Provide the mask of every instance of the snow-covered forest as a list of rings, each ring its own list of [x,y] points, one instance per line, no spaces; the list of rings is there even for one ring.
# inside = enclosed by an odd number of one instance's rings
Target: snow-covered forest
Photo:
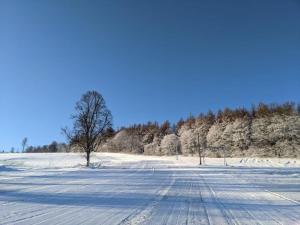
[[[248,156],[271,157],[300,157],[300,106],[289,102],[282,104],[265,104],[261,103],[249,110],[244,108],[219,110],[216,114],[211,111],[205,114],[201,114],[197,116],[189,116],[186,120],[181,119],[174,126],[167,121],[160,125],[154,122],[149,122],[146,124],[137,124],[115,131],[110,131],[105,143],[98,148],[98,151],[141,153],[151,155],[172,155],[178,153],[186,155],[193,155],[197,153],[198,136],[200,146],[204,151],[206,156],[217,157],[221,157],[219,150],[225,149],[227,156],[232,157]]]

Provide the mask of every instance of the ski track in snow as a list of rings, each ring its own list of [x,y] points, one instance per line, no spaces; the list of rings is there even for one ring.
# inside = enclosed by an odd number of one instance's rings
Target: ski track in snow
[[[0,225],[7,225],[43,225],[47,224],[68,225],[84,224],[91,225],[95,224],[106,225],[112,224],[123,225],[182,225],[187,224],[198,225],[224,225],[228,224],[245,225],[275,225],[279,224],[288,225],[300,225],[300,168],[262,168],[210,166],[184,165],[165,159],[129,156],[135,160],[123,160],[119,154],[104,154],[101,158],[108,162],[113,159],[115,163],[111,163],[103,168],[86,169],[81,167],[72,169],[31,168],[11,166],[0,171]],[[39,154],[41,159],[47,155]]]

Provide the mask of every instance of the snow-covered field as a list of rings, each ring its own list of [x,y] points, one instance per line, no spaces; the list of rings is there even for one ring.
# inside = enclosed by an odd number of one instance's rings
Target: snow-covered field
[[[78,154],[56,153],[58,154],[0,154],[0,224],[26,224],[30,225],[39,224],[67,224],[71,225],[80,224],[151,224],[155,225],[164,224],[214,224],[218,225],[229,224],[275,224],[300,225],[300,161],[293,159],[227,159],[228,167],[223,166],[223,159],[205,159],[205,166],[198,167],[198,158],[180,156],[178,161],[173,157],[161,157],[107,153],[93,154],[92,168],[85,168],[83,158]]]

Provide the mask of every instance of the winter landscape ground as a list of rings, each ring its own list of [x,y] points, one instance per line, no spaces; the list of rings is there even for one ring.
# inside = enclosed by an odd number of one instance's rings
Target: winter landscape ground
[[[91,168],[84,168],[85,160],[77,153],[28,154],[0,154],[0,224],[26,224],[30,225],[39,224],[133,224],[215,224],[219,225],[226,224],[282,224],[293,225],[300,224],[300,160],[290,159],[229,159],[227,168],[223,166],[223,159],[206,159],[206,165],[199,167],[197,158],[184,157],[180,156],[178,161],[173,157],[161,157],[108,153],[98,153],[93,155]]]

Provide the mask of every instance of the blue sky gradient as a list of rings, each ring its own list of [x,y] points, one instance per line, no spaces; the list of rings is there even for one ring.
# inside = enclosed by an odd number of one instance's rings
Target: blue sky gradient
[[[0,0],[0,149],[20,148],[22,137],[28,137],[31,145],[47,144],[53,140],[64,141],[60,128],[71,124],[70,115],[73,111],[75,103],[86,90],[96,90],[102,93],[114,117],[114,128],[149,121],[161,122],[167,119],[173,122],[192,113],[196,114],[225,107],[248,107],[261,101],[268,102],[300,101],[300,4],[299,0],[210,1],[120,1],[68,1],[64,0],[44,1],[29,1]]]

